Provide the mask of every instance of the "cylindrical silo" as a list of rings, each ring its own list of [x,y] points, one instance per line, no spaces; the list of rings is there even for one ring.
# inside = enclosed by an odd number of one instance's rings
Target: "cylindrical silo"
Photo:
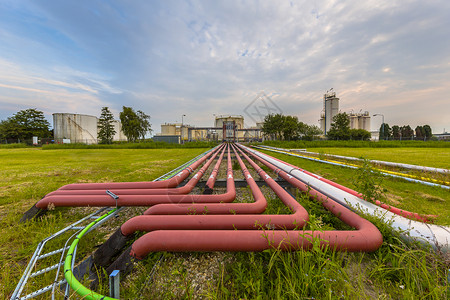
[[[54,138],[56,142],[62,141],[64,139],[70,139],[71,143],[83,143],[90,144],[97,143],[97,125],[98,121],[97,117],[88,115],[75,114],[69,113],[53,113],[54,133]]]

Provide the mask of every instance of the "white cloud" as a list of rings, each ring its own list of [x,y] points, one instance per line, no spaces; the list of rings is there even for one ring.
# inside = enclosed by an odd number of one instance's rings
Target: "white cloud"
[[[152,115],[153,129],[159,131],[159,123],[179,119],[181,114],[188,114],[190,123],[197,125],[209,124],[213,113],[241,113],[247,104],[263,89],[267,94],[277,93],[277,103],[284,112],[301,116],[306,122],[316,123],[322,108],[321,95],[332,86],[338,92],[342,107],[392,112],[392,117],[404,115],[412,120],[424,118],[417,110],[399,111],[406,100],[413,104],[428,103],[427,116],[437,127],[450,126],[434,100],[437,90],[449,88],[450,44],[448,37],[450,21],[446,13],[450,7],[449,1],[372,1],[273,1],[245,2],[241,1],[131,2],[104,2],[78,1],[74,4],[56,1],[23,5],[17,4],[16,10],[26,10],[27,20],[0,20],[0,35],[4,41],[0,49],[0,88],[22,104],[57,101],[53,106],[97,112],[102,105],[112,107],[114,112],[120,110],[122,105],[132,106]],[[32,50],[43,58],[26,59],[27,53],[32,57]],[[30,24],[36,24],[36,32],[29,32]],[[28,49],[19,48],[23,43]]]

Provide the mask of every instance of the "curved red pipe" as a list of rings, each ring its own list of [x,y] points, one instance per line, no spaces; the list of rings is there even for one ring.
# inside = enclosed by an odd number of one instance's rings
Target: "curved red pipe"
[[[171,215],[167,216],[155,215],[146,215],[134,217],[126,222],[121,226],[121,231],[123,235],[127,236],[137,231],[151,231],[163,229],[167,230],[172,229],[204,229],[211,230],[234,229],[255,229],[262,228],[271,229],[275,228],[282,229],[289,229],[302,228],[309,219],[307,211],[285,190],[279,185],[265,172],[243,153],[241,153],[246,159],[283,202],[287,206],[295,212],[289,215],[213,215],[185,215],[179,216]],[[239,162],[244,174],[247,174],[248,182],[255,198],[261,198],[265,199],[262,193],[251,176],[245,165],[235,150],[235,155]],[[223,207],[228,207],[232,204],[219,204]],[[245,203],[236,203],[236,206],[247,204]]]
[[[431,222],[439,216],[435,215],[425,215],[412,212],[405,210],[383,203],[378,200],[374,201],[374,203],[379,206],[391,212],[404,217],[423,222],[428,223],[426,222]],[[353,195],[359,198],[363,199],[363,195],[356,191],[344,186],[322,177],[318,175],[302,169],[296,166],[286,162],[284,163],[302,172],[322,181]],[[267,154],[264,154],[278,161],[283,162],[283,161]]]
[[[160,181],[148,182],[124,182],[102,183],[74,183],[63,186],[58,190],[94,190],[98,189],[102,190],[119,189],[142,189],[165,188],[173,188],[177,186],[184,180],[202,163],[209,157],[212,155],[213,151],[211,151],[200,159],[196,161],[189,166],[184,169],[175,176],[169,179]]]
[[[221,161],[226,147],[221,146],[212,156],[198,172],[189,180],[187,184],[181,187],[176,188],[172,188],[136,189],[111,189],[110,191],[118,196],[123,195],[175,195],[186,194],[190,193],[200,180],[215,158],[216,158],[220,151],[222,151],[219,158],[219,162]],[[57,190],[46,195],[46,196],[65,195],[104,195],[106,190]]]
[[[311,249],[312,245],[312,239],[320,239],[320,244],[337,250],[356,251],[374,251],[382,245],[382,235],[373,224],[317,191],[310,188],[303,183],[287,173],[280,171],[279,175],[295,186],[307,192],[323,204],[323,206],[347,224],[357,229],[356,231],[317,231],[273,230],[269,231],[249,230],[161,230],[148,233],[133,243],[130,255],[140,259],[144,258],[149,252],[156,251],[261,251],[272,248],[280,248],[284,250]]]
[[[272,248],[279,248],[286,250],[311,249],[313,239],[320,239],[320,244],[337,250],[356,251],[375,251],[382,245],[382,235],[374,225],[336,202],[327,200],[327,197],[315,191],[310,190],[310,194],[315,195],[326,208],[347,224],[357,229],[356,231],[324,231],[280,230],[186,230],[161,230],[150,232],[146,234],[133,243],[130,255],[140,259],[144,258],[149,252],[158,251],[261,251]]]
[[[36,203],[36,207],[45,209],[51,204],[57,207],[65,207],[69,206],[73,207],[90,206],[94,207],[113,206],[149,206],[162,203],[170,203],[174,204],[183,203],[209,203],[213,202],[217,203],[224,202],[230,202],[234,200],[236,196],[236,192],[231,164],[231,158],[229,148],[228,151],[228,159],[227,182],[227,192],[223,194],[211,195],[145,195],[120,195],[117,201],[105,193],[104,195],[63,195],[49,196],[42,199]]]
[[[212,194],[213,190],[215,184],[222,160],[224,152],[223,151],[212,171],[205,185],[204,194]],[[229,146],[227,145],[226,147],[228,148]]]
[[[244,175],[244,177],[252,192],[253,197],[255,201],[252,203],[230,203],[226,205],[222,203],[209,203],[201,204],[197,203],[172,205],[174,204],[160,204],[151,207],[144,212],[144,215],[174,215],[197,214],[256,214],[264,212],[267,206],[267,201],[243,162],[233,148],[234,153]],[[228,171],[232,170],[231,167],[231,158],[228,163]]]

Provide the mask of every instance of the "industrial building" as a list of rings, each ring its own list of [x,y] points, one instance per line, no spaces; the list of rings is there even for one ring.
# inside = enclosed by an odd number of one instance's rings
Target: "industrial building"
[[[321,128],[325,135],[326,135],[328,131],[331,127],[333,117],[339,113],[339,98],[336,97],[336,94],[332,89],[323,95],[323,110],[321,114],[320,125]]]
[[[350,121],[350,128],[353,129],[363,129],[369,131],[370,131],[370,115],[368,111],[364,111],[366,112],[355,113],[351,112],[348,114]]]
[[[53,117],[54,137],[55,143],[77,143],[94,144],[98,143],[98,118],[95,116],[81,114],[65,113],[54,113]],[[115,120],[113,121],[114,129],[116,132],[113,138],[113,141],[127,141],[126,137],[123,133],[121,128],[122,128],[120,121]]]
[[[324,94],[323,99],[323,110],[321,114],[320,127],[324,133],[325,136],[330,129],[333,122],[333,118],[339,113],[339,98],[336,97],[336,93],[331,89]],[[352,112],[348,113],[350,126],[351,129],[362,129],[366,130],[370,132],[370,123],[371,119],[370,115],[368,111],[357,113]]]
[[[241,115],[216,115],[214,122],[214,127],[197,127],[179,123],[166,123],[161,125],[161,133],[156,135],[152,138],[156,141],[176,142],[197,141],[253,141],[262,139],[261,124],[250,128],[244,128],[244,117]]]

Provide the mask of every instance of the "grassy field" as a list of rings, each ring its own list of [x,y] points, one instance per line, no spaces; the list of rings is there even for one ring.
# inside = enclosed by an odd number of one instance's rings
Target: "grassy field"
[[[450,191],[441,188],[428,186],[409,182],[403,180],[390,177],[383,177],[381,186],[386,190],[385,195],[387,203],[403,209],[423,214],[429,214],[438,215],[437,223],[444,225],[450,225]],[[356,183],[355,171],[351,169],[341,167],[307,160],[269,151],[261,151],[263,152],[298,166],[302,168],[343,185],[357,190]],[[404,152],[403,148],[388,150],[395,157],[397,152]],[[367,148],[358,148],[357,150],[353,149],[353,153],[357,154],[367,150]],[[443,156],[447,155],[450,150],[447,150]],[[430,164],[431,167],[437,167],[436,165]],[[387,155],[387,152],[383,152]]]
[[[135,149],[113,149],[89,150],[77,149],[55,150],[44,150],[37,148],[22,148],[18,149],[0,149],[0,263],[2,267],[0,271],[0,299],[5,299],[12,292],[22,273],[38,242],[68,224],[93,211],[92,209],[60,209],[55,213],[46,215],[42,221],[17,224],[24,212],[46,194],[68,183],[83,182],[134,181],[150,181],[171,170],[192,158],[205,151],[205,149],[147,149],[143,150]],[[94,236],[94,242],[105,235]]]
[[[377,220],[369,217],[381,229],[384,239],[383,247],[373,253],[339,253],[329,250],[322,251],[317,245],[309,252],[302,251],[287,253],[272,250],[259,253],[226,253],[221,267],[204,296],[215,299],[257,299],[290,298],[294,299],[341,298],[409,298],[444,299],[450,294],[446,271],[450,266],[448,259],[433,252],[403,243],[391,233],[388,227]],[[201,153],[206,149],[72,149],[44,150],[32,148],[0,149],[0,265],[0,299],[7,298],[13,290],[38,242],[60,228],[84,215],[93,209],[59,209],[48,214],[39,221],[18,224],[21,214],[47,193],[67,183],[81,182],[132,181],[152,180]],[[382,184],[386,191],[387,198],[398,207],[422,213],[439,215],[438,224],[450,225],[450,191],[401,181],[396,179],[385,179]],[[179,297],[187,298],[196,292],[187,280],[190,271],[184,264],[185,256],[175,254],[182,262],[168,270],[168,277],[180,277],[176,284],[185,292],[177,295],[165,288],[161,294],[145,289],[147,275],[159,254],[149,255],[139,272],[125,280],[123,294],[126,299],[135,299],[144,293],[150,299],[155,297],[161,299]],[[349,187],[354,187],[354,171],[340,167],[327,165],[274,153],[267,153]],[[316,230],[343,229],[344,225],[329,217],[321,206],[304,196],[298,194],[298,199],[312,216],[308,227]],[[109,231],[92,232],[80,245],[78,257],[82,257],[92,250],[92,245],[100,245]],[[280,212],[280,206],[273,200],[266,213]],[[115,230],[127,216],[120,216],[108,229]],[[393,155],[406,149],[397,148],[388,150]],[[434,152],[438,160],[444,160],[448,150],[442,155]],[[199,253],[192,256],[200,258],[207,254]]]
[[[317,148],[308,148],[308,151],[320,153],[355,157],[359,158],[362,157],[373,160],[379,160],[411,164],[440,168],[450,169],[450,148],[394,148],[396,149],[388,148],[353,148],[331,147],[323,148],[322,146]]]

